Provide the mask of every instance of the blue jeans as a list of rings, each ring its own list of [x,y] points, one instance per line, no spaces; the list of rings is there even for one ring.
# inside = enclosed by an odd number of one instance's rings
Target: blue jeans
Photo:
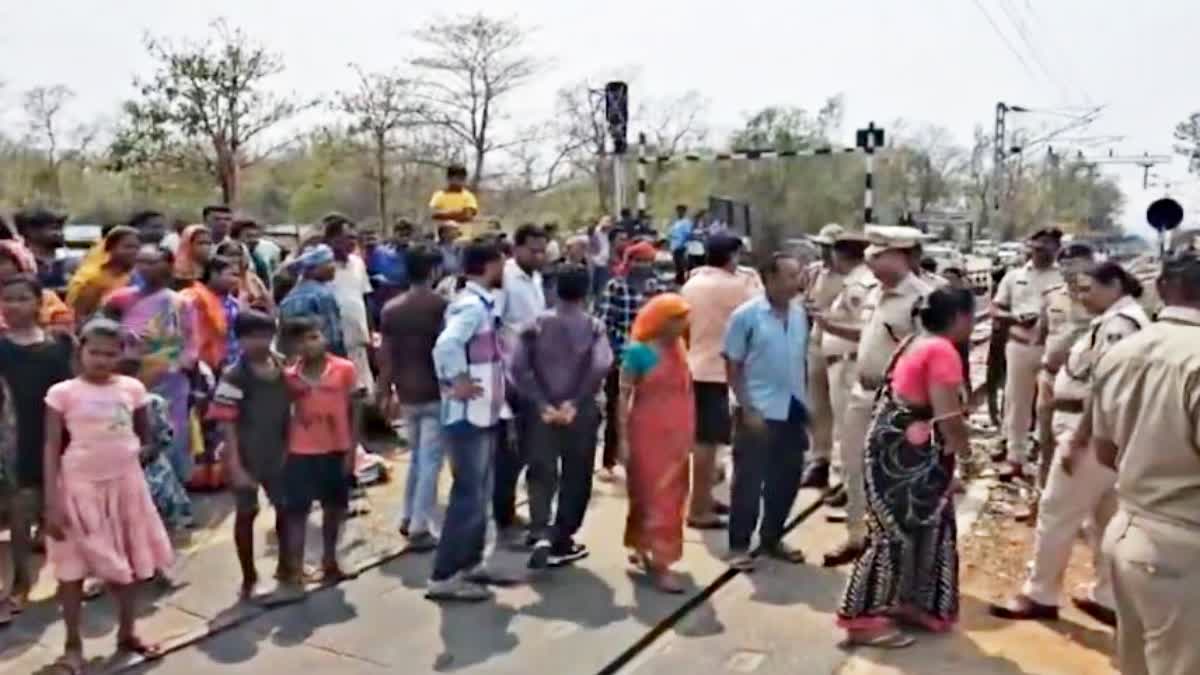
[[[470,427],[443,433],[443,439],[449,451],[453,481],[445,521],[435,556],[432,581],[444,581],[457,574],[468,571],[482,562],[486,538],[488,502],[491,496],[497,437],[497,429]]]
[[[437,505],[438,481],[443,462],[444,444],[440,419],[440,402],[434,401],[429,403],[402,406],[402,412],[410,453],[410,466],[407,478],[403,509],[403,518],[409,521],[409,530],[411,534],[431,531],[435,510]]]

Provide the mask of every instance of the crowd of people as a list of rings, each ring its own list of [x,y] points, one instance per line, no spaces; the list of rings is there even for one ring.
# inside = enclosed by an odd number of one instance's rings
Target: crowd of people
[[[252,543],[262,496],[273,506],[279,551],[271,602],[300,598],[307,580],[343,578],[336,548],[357,472],[375,459],[362,446],[363,408],[369,403],[402,426],[412,460],[396,525],[412,550],[434,553],[426,597],[436,601],[487,601],[491,585],[510,582],[492,564],[491,529],[501,545],[526,551],[531,570],[567,566],[590,553],[581,537],[594,479],[624,482],[629,499],[624,538],[630,561],[660,591],[680,594],[684,528],[727,531],[729,566],[750,573],[763,557],[800,565],[807,557],[783,538],[800,487],[824,489],[831,519],[845,521],[846,539],[821,561],[826,567],[853,565],[836,618],[851,644],[893,648],[912,644],[911,630],[946,632],[959,616],[955,518],[956,458],[967,452],[971,393],[967,356],[977,300],[958,275],[937,276],[922,265],[919,231],[904,227],[824,228],[813,239],[821,258],[811,262],[783,252],[760,252],[758,269],[741,266],[745,242],[720,227],[697,228],[682,206],[664,244],[676,262],[675,280],[655,272],[663,240],[626,213],[561,241],[555,229],[523,224],[509,237],[486,225],[464,239],[480,213],[459,166],[430,203],[436,227],[428,239],[405,221],[388,233],[365,233],[348,217],[331,213],[295,252],[284,252],[256,223],[220,206],[204,209],[204,223],[172,229],[160,213],[146,211],[109,230],[73,271],[54,255],[62,240],[62,219],[41,211],[17,214],[16,235],[0,241],[0,475],[12,532],[11,575],[0,622],[23,610],[34,575],[32,551],[43,541],[57,580],[67,631],[62,670],[82,668],[82,598],[108,588],[119,606],[118,649],[155,656],[134,628],[136,583],[171,572],[171,532],[191,525],[190,490],[231,489],[236,507],[234,538],[246,601],[263,601]],[[1031,575],[1019,594],[992,612],[1008,619],[1054,619],[1072,540],[1085,522],[1108,542],[1097,553],[1097,584],[1077,606],[1118,629],[1123,673],[1184,673],[1200,668],[1186,643],[1192,609],[1175,602],[1200,587],[1194,583],[1200,471],[1194,329],[1200,322],[1200,258],[1188,251],[1165,262],[1158,283],[1157,323],[1138,302],[1142,284],[1117,263],[1092,264],[1085,246],[1060,247],[1061,232],[1043,229],[1029,238],[1030,262],[1005,276],[992,303],[995,322],[1009,324],[1005,480],[1022,476],[1030,428],[1040,429],[1041,494]],[[323,556],[319,570],[304,566],[305,525],[314,501],[321,505]],[[729,503],[716,499],[725,446],[733,447]],[[438,479],[447,458],[453,480],[444,517],[439,518]],[[515,507],[522,474],[530,496],[527,519]]]

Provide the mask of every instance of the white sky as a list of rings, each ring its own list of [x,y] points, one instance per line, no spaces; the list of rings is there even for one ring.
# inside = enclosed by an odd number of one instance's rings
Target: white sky
[[[285,55],[288,68],[279,86],[314,95],[348,86],[350,61],[375,70],[402,64],[413,48],[410,32],[434,16],[479,10],[512,17],[537,28],[530,49],[554,62],[552,68],[521,94],[516,108],[535,118],[550,114],[555,89],[581,78],[635,68],[641,75],[630,99],[698,90],[711,100],[710,125],[721,135],[739,125],[745,113],[772,104],[817,108],[826,96],[842,92],[847,106],[843,136],[849,142],[853,129],[872,119],[883,123],[898,117],[942,124],[966,145],[976,123],[990,129],[997,100],[1034,107],[1108,104],[1103,117],[1086,135],[1119,134],[1128,138],[1111,146],[1119,153],[1171,153],[1173,124],[1200,107],[1200,96],[1190,93],[1195,82],[1194,29],[1200,22],[1200,3],[1195,0],[910,0],[499,0],[480,1],[368,0],[40,0],[36,2],[0,1],[0,80],[7,82],[6,103],[14,105],[16,92],[38,84],[64,83],[79,93],[71,112],[80,119],[112,113],[121,99],[131,94],[131,74],[145,71],[148,62],[140,42],[144,31],[175,36],[202,36],[208,21],[221,15]],[[1129,201],[1127,225],[1143,223],[1144,206],[1163,190],[1142,191],[1139,167],[1105,168],[1121,179]],[[1186,177],[1186,161],[1179,157],[1158,173],[1184,181],[1173,189],[1188,210],[1200,209],[1200,193]],[[1022,20],[1051,77],[1044,75],[1008,13]],[[1029,63],[1027,70],[987,22],[980,4]]]

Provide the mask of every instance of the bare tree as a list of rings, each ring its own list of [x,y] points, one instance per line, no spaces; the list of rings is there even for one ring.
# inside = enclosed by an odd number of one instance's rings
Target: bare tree
[[[401,130],[413,128],[422,122],[424,109],[414,96],[414,81],[395,72],[366,73],[359,66],[351,65],[359,81],[355,89],[338,93],[335,105],[338,109],[352,118],[350,133],[366,137],[371,159],[370,176],[377,190],[377,213],[381,227],[389,225],[388,203],[390,155],[396,147],[395,133]]]
[[[273,94],[265,88],[269,80],[284,70],[282,58],[249,38],[244,32],[219,19],[210,26],[214,34],[201,42],[177,43],[147,35],[145,45],[157,67],[148,80],[134,79],[142,97],[124,104],[125,119],[110,150],[116,169],[162,162],[185,168],[201,167],[216,180],[225,203],[232,204],[237,202],[240,172],[292,141],[265,146],[258,142],[267,132],[316,102],[300,102],[293,97]]]
[[[22,106],[27,118],[31,140],[45,153],[46,163],[45,175],[50,194],[56,199],[61,197],[61,185],[59,177],[60,150],[64,133],[62,115],[64,108],[75,95],[71,89],[63,85],[36,86],[24,94]]]
[[[427,121],[444,128],[469,148],[473,166],[471,186],[476,190],[485,172],[487,157],[494,152],[526,143],[526,138],[498,140],[496,126],[504,118],[502,103],[509,95],[527,83],[539,71],[540,63],[525,52],[526,29],[511,19],[499,19],[480,14],[435,21],[415,35],[424,44],[426,53],[411,62],[427,76],[423,79],[422,96],[428,106]]]
[[[562,135],[573,147],[568,159],[573,169],[589,176],[594,182],[597,192],[597,205],[601,211],[605,211],[611,194],[611,159],[606,152],[607,146],[608,128],[605,115],[605,101],[603,92],[585,80],[559,90],[556,96],[556,117]]]

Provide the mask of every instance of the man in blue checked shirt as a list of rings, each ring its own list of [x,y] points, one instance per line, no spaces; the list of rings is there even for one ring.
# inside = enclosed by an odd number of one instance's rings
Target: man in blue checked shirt
[[[736,569],[751,570],[755,564],[749,553],[751,536],[757,526],[764,554],[796,565],[805,561],[802,551],[789,549],[782,541],[785,523],[796,497],[802,476],[804,453],[808,449],[806,396],[809,320],[802,303],[796,300],[802,284],[800,263],[791,256],[776,253],[760,271],[766,293],[741,305],[731,316],[724,339],[724,352],[729,383],[740,406],[736,416],[733,452],[734,469],[729,527],[730,565]]]

